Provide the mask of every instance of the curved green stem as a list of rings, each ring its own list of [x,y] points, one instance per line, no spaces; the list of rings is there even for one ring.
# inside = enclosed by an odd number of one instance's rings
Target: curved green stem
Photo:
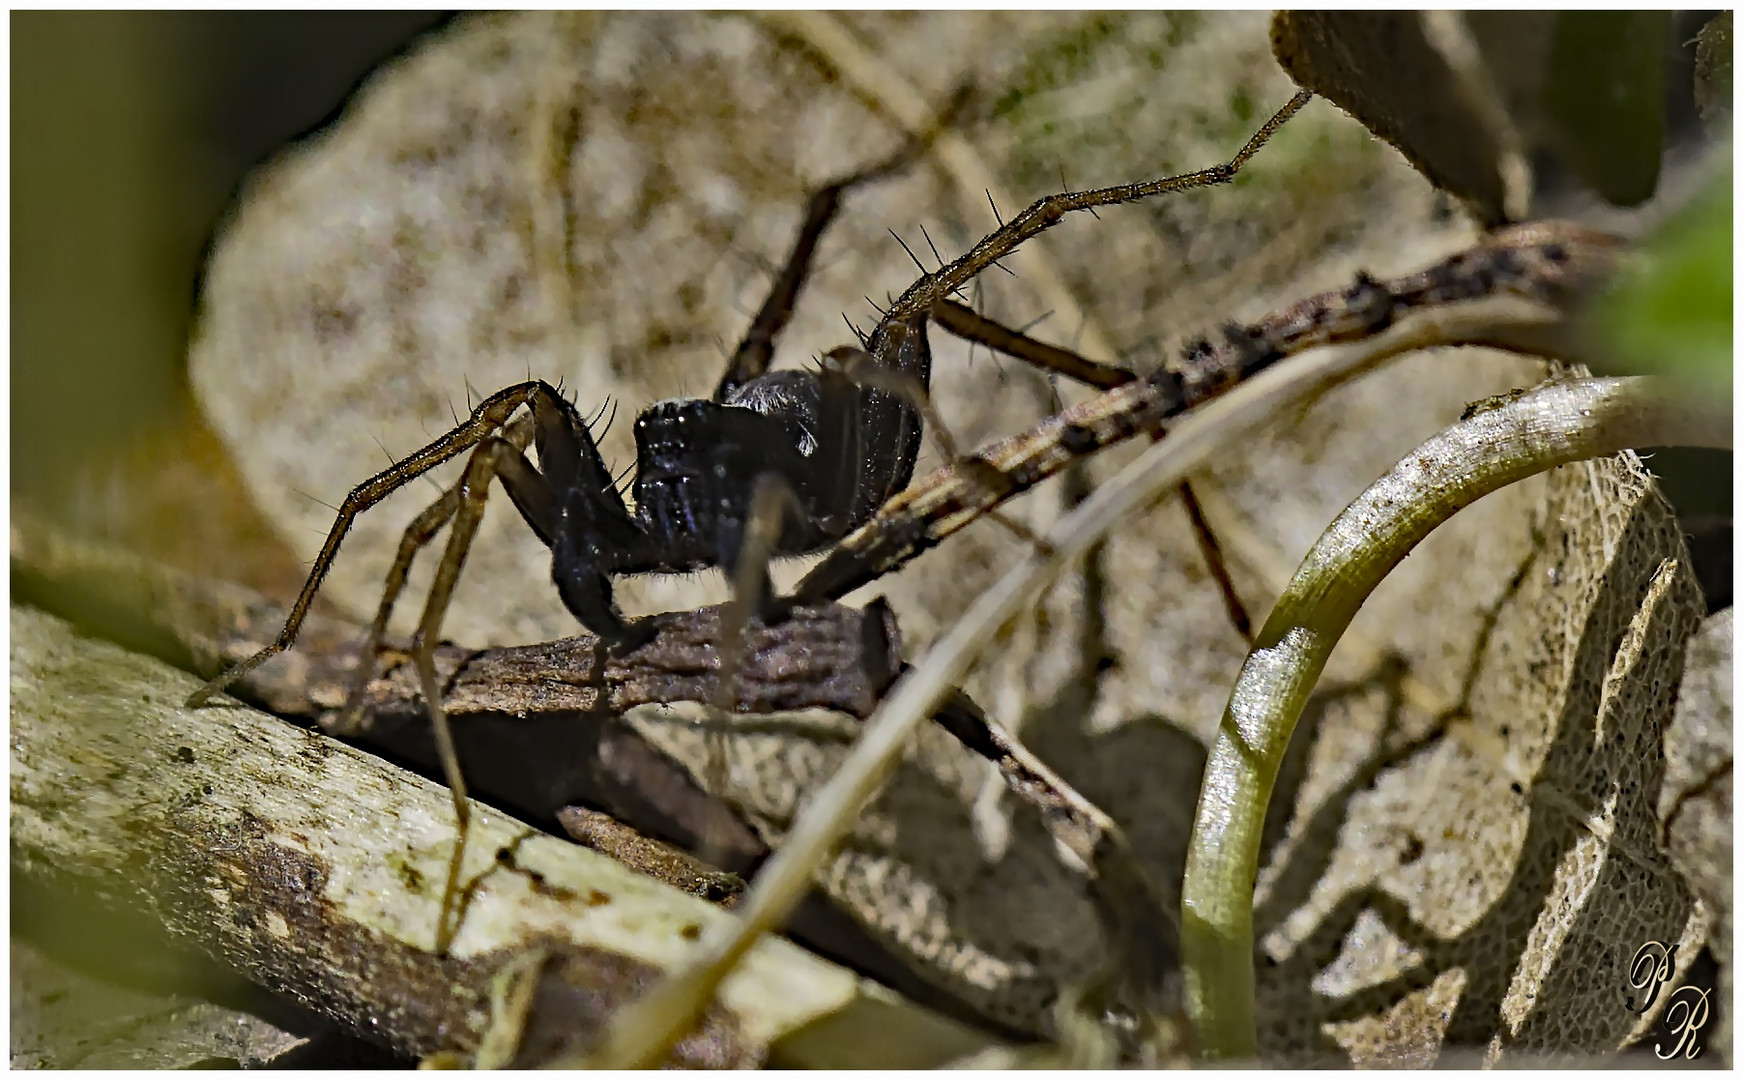
[[[1356,499],[1323,533],[1290,582],[1261,631],[1235,683],[1206,770],[1183,883],[1182,944],[1187,1006],[1202,1053],[1211,1058],[1255,1057],[1253,902],[1262,827],[1278,771],[1294,728],[1333,648],[1374,587],[1433,529],[1485,494],[1557,466],[1638,446],[1672,445],[1731,446],[1731,419],[1727,402],[1717,408],[1664,394],[1655,380],[1609,378],[1553,384],[1478,414],[1427,441]]]

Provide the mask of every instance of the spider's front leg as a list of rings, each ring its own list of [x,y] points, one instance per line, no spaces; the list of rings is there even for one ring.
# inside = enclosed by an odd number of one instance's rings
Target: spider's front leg
[[[356,517],[420,476],[500,433],[517,409],[547,399],[562,402],[554,389],[541,381],[532,381],[509,387],[483,400],[465,422],[420,450],[399,461],[351,490],[345,499],[304,584],[275,640],[205,683],[188,698],[187,707],[198,707],[263,663],[292,646],[311,605]],[[408,532],[408,542],[413,550],[428,542],[443,520],[452,515],[454,508],[431,507]],[[402,545],[401,559],[409,565],[410,557]],[[413,531],[425,530],[420,539],[412,536]]]

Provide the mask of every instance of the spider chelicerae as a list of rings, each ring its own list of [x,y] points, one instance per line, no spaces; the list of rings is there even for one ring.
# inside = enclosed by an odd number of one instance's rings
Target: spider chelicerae
[[[822,550],[865,523],[910,481],[926,426],[944,441],[947,459],[961,461],[934,418],[928,426],[929,323],[1096,386],[1128,378],[985,319],[949,298],[989,267],[1068,214],[1228,182],[1263,144],[1312,97],[1303,91],[1282,108],[1229,161],[1200,171],[1126,185],[1058,194],[1039,200],[939,270],[923,275],[892,302],[871,334],[856,345],[831,349],[816,370],[770,370],[776,344],[811,269],[818,244],[850,190],[903,169],[930,141],[922,136],[879,164],[831,182],[812,194],[793,250],[710,397],[657,402],[636,418],[633,508],[626,504],[580,410],[545,380],[525,381],[487,396],[459,426],[355,487],[347,496],[281,631],[272,643],[205,684],[188,701],[197,706],[291,645],[355,517],[440,464],[470,452],[461,478],[407,526],[354,674],[347,714],[354,719],[412,558],[445,527],[452,526],[410,650],[461,829],[443,908],[446,927],[469,817],[465,787],[442,704],[433,658],[445,612],[494,481],[499,482],[529,527],[552,552],[552,578],[564,605],[611,649],[626,650],[646,641],[647,625],[623,620],[612,599],[613,576],[722,567],[733,577],[739,633],[748,612],[777,616],[781,607],[767,585],[767,559]],[[721,653],[737,633],[723,625]],[[734,658],[722,655],[722,684]]]

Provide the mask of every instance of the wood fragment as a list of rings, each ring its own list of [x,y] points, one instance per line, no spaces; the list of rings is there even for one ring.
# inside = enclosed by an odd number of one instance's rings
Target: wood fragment
[[[736,875],[722,872],[677,849],[650,839],[606,814],[580,806],[568,806],[559,811],[557,817],[565,830],[577,843],[628,865],[634,865],[676,888],[729,908],[741,897],[746,883]]]
[[[30,516],[14,514],[11,531],[14,580],[24,598],[106,637],[190,670],[209,675],[256,652],[277,634],[285,612],[245,587],[204,580],[104,545],[69,536]],[[591,634],[536,645],[480,650],[445,643],[437,649],[437,672],[449,688],[444,702],[450,717],[547,714],[562,712],[619,714],[639,704],[711,700],[717,657],[719,607],[654,616],[659,632],[649,643],[623,656],[609,655]],[[870,713],[900,658],[900,642],[891,613],[880,603],[860,610],[831,604],[797,608],[781,623],[748,629],[740,695],[741,710],[762,713],[824,707],[862,717]],[[237,697],[281,716],[336,724],[347,693],[363,629],[339,617],[310,615],[295,648],[246,677],[232,690]],[[388,647],[365,697],[364,724],[424,718],[404,642]]]
[[[466,914],[449,956],[429,952],[453,830],[446,791],[366,754],[246,708],[182,709],[196,679],[114,645],[82,637],[66,623],[29,608],[12,610],[11,836],[14,870],[99,889],[112,901],[156,912],[173,934],[258,982],[404,1054],[472,1053],[488,1025],[490,980],[529,948],[547,951],[526,1034],[542,1046],[587,1037],[612,1009],[689,956],[704,928],[730,916],[717,908],[480,805],[474,809],[473,838],[466,853]],[[890,1010],[888,993],[781,940],[765,943],[673,1055],[678,1064],[719,1067],[761,1065],[779,1037],[834,1012],[862,1010],[874,998],[883,1022],[912,1023],[914,1037],[962,1048],[986,1040],[905,1002]]]

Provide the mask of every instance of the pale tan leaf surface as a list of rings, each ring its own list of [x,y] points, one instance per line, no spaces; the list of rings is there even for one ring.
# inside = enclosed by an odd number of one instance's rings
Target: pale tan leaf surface
[[[1730,987],[1734,979],[1732,950],[1733,934],[1734,795],[1733,764],[1734,631],[1733,609],[1728,608],[1708,618],[1689,644],[1685,675],[1678,694],[1675,717],[1665,735],[1665,782],[1658,801],[1667,855],[1705,907],[1712,924],[1710,946],[1719,963],[1718,1001],[1730,1001]],[[1713,1049],[1723,1063],[1730,1064],[1732,1019],[1727,1011],[1712,1034]]]
[[[192,379],[255,496],[291,545],[310,554],[332,519],[324,506],[384,463],[447,428],[467,397],[533,375],[566,382],[586,410],[620,399],[605,456],[629,464],[628,415],[658,398],[707,392],[765,288],[812,186],[884,155],[901,139],[889,105],[903,84],[937,107],[971,77],[991,114],[960,132],[981,171],[1002,183],[1001,215],[1060,187],[1122,182],[1224,161],[1294,89],[1272,62],[1262,13],[1106,16],[955,13],[857,16],[845,24],[877,64],[840,82],[826,41],[744,16],[496,16],[463,22],[370,82],[341,123],[256,179],[210,267]],[[1445,1034],[1471,1045],[1609,1051],[1629,1036],[1619,977],[1637,936],[1693,940],[1693,901],[1649,840],[1660,781],[1655,750],[1695,603],[1675,530],[1636,460],[1575,467],[1484,501],[1441,529],[1375,596],[1340,649],[1275,823],[1280,843],[1260,881],[1262,1045],[1286,1057],[1330,1053],[1376,1063],[1426,1060]],[[1471,242],[1476,231],[1393,152],[1325,103],[1314,103],[1256,158],[1238,184],[1066,222],[981,279],[983,309],[1042,337],[1142,369],[1165,363],[1188,338],[1351,279],[1410,271]],[[1129,524],[1004,636],[967,691],[1122,824],[1172,905],[1204,753],[1244,652],[1174,499]],[[1078,879],[985,763],[930,732],[820,883],[936,982],[1006,1025],[1048,1031],[1047,1001],[1099,968],[1104,950]],[[1489,351],[1419,354],[1332,395],[1196,481],[1245,603],[1260,616],[1325,523],[1389,464],[1480,398],[1542,379],[1541,367]],[[930,266],[920,224],[949,259],[996,224],[970,169],[940,153],[898,179],[850,196],[779,355],[790,365],[850,339],[841,312],[869,330],[875,301],[906,286],[917,272],[886,230],[894,228]],[[562,637],[574,627],[548,582],[548,556],[506,505],[492,506],[445,633],[476,644]],[[983,522],[863,594],[889,596],[914,656],[1020,553],[1020,540]],[[845,730],[811,719],[735,740],[733,801],[773,841],[844,748]],[[935,333],[933,393],[960,444],[1018,432],[1051,409],[1044,379]],[[327,590],[354,613],[372,608],[397,532],[435,489],[423,485],[364,518]],[[722,591],[714,575],[620,585],[630,612],[712,603]],[[700,778],[697,737],[682,722],[651,712],[631,722]],[[1070,493],[1055,483],[1012,505],[1017,519],[1045,527]],[[1046,266],[1067,287],[1076,315],[1045,293]],[[1102,479],[1136,450],[1122,447],[1087,470]]]

